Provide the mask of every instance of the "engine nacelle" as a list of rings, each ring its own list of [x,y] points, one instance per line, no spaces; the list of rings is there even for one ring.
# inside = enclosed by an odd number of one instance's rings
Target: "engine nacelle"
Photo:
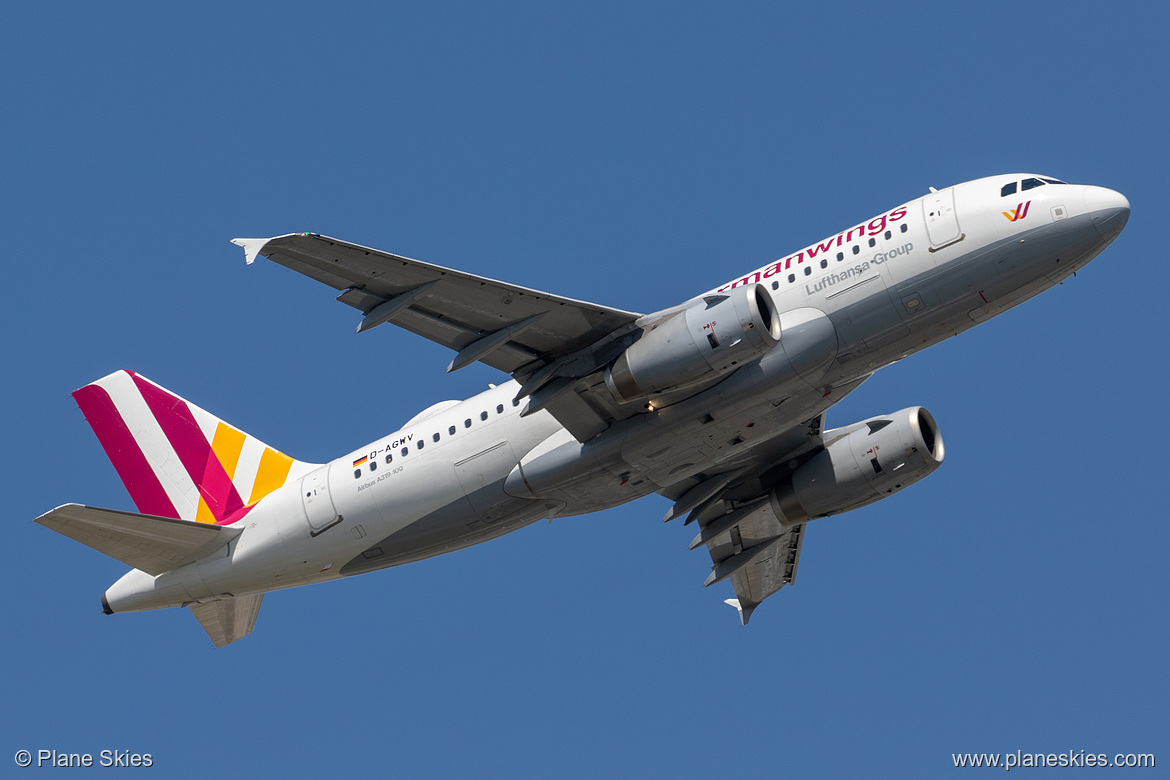
[[[858,508],[880,500],[924,478],[940,466],[944,458],[943,441],[933,417],[923,407],[911,407],[891,414],[873,418],[837,431],[827,431],[823,437],[828,443],[823,450],[795,470],[790,479],[769,492],[772,507],[782,524],[789,525]]]
[[[621,401],[633,401],[676,389],[730,372],[745,363],[760,357],[777,344],[780,338],[780,322],[770,295],[760,283],[706,296],[685,309],[654,324],[605,371],[605,381],[611,392]]]

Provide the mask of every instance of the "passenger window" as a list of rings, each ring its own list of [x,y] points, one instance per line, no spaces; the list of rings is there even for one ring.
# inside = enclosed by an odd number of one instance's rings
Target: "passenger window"
[[[844,258],[844,253],[842,252],[838,252],[836,259],[841,262]]]
[[[433,434],[433,441],[437,444],[440,440],[440,434],[437,432]]]
[[[1026,191],[1037,187],[1044,186],[1044,182],[1035,178],[1028,178],[1023,181],[1021,187],[1021,191]]]
[[[359,479],[360,478],[362,473],[360,469],[359,467],[359,469],[355,469],[354,473],[354,477],[355,479]]]
[[[1001,190],[1001,197],[1005,197],[1016,193],[1017,189],[1017,182],[1011,182],[1003,186]]]
[[[469,418],[465,420],[464,424],[465,428],[470,428],[472,424],[472,422],[470,418]]]
[[[821,268],[823,269],[827,268],[828,262],[826,259],[822,259],[820,265]]]
[[[420,450],[424,448],[425,442],[426,441],[420,440],[417,443],[417,448]]]
[[[388,452],[385,458],[385,463],[389,465],[392,461],[392,454]]]
[[[811,267],[806,266],[804,270],[804,273],[806,276],[811,275],[812,269]]]
[[[791,283],[795,282],[795,274],[789,274],[788,279],[789,282]]]
[[[486,411],[482,411],[480,417],[481,421],[486,421],[488,418],[488,414]]]
[[[497,404],[496,410],[497,414],[502,414],[504,410],[504,406],[502,404],[498,405]]]
[[[409,448],[407,447],[403,447],[401,451],[401,455],[404,457],[408,455],[409,453]]]
[[[887,230],[884,234],[884,239],[888,240],[891,239],[892,235],[891,231]]]
[[[369,462],[369,470],[372,472],[376,471],[377,464],[376,460],[372,460],[370,461]]]
[[[855,244],[852,248],[852,253],[855,255],[860,253],[860,247],[856,245]]]
[[[517,408],[520,402],[519,399],[515,398],[513,398],[512,402],[512,406]]]
[[[773,281],[772,284],[772,289],[774,290],[778,290],[779,284],[777,281]]]
[[[900,231],[905,234],[908,230],[908,225],[904,224],[903,223],[900,227]]]
[[[874,238],[870,238],[868,242],[869,247],[874,247],[876,243],[876,241]]]

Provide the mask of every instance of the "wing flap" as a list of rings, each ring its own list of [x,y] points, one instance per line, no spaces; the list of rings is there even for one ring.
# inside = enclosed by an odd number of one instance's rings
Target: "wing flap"
[[[776,436],[767,451],[756,456],[748,463],[727,464],[730,470],[718,475],[697,475],[659,492],[676,502],[667,519],[690,511],[687,522],[696,521],[700,528],[690,545],[690,549],[706,546],[712,561],[711,573],[705,582],[707,586],[729,579],[737,597],[726,601],[738,610],[742,624],[746,625],[756,606],[795,580],[804,536],[804,524],[784,525],[776,514],[769,491],[790,471],[792,462],[809,457],[823,446],[823,413]]]
[[[258,593],[237,597],[226,597],[208,602],[198,602],[188,605],[191,611],[218,649],[247,636],[253,630],[264,593]]]
[[[733,525],[708,539],[706,543],[713,562],[712,577],[708,579],[711,584],[724,578],[729,579],[736,594],[736,606],[740,611],[741,621],[746,625],[754,608],[795,579],[804,535],[804,523],[784,527],[776,517],[768,501],[763,501],[741,515]],[[736,566],[735,561],[741,558],[747,562]]]
[[[206,557],[225,545],[241,533],[242,529],[67,503],[35,519],[38,524],[64,535],[135,568],[155,576]]]
[[[767,548],[750,563],[733,574],[730,578],[734,590],[742,608],[749,604],[752,609],[785,586],[794,583],[804,534],[804,527],[802,523],[786,530],[784,534],[766,543]]]

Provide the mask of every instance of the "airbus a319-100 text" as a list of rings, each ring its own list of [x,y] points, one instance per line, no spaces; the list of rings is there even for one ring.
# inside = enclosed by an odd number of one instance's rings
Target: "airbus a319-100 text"
[[[596,512],[656,492],[671,501],[665,520],[686,517],[712,561],[708,585],[729,579],[741,621],[796,576],[807,522],[879,501],[927,476],[944,461],[943,439],[931,414],[916,406],[827,430],[824,413],[880,368],[985,321],[1062,281],[1094,258],[1119,235],[1129,218],[1129,202],[1116,191],[1029,174],[1007,174],[938,189],[666,310],[643,314],[577,301],[308,233],[237,240],[250,264],[260,255],[340,291],[339,301],[361,312],[359,332],[390,322],[454,350],[449,372],[478,361],[510,374],[512,379],[467,400],[439,402],[410,419],[403,427],[327,464],[296,461],[134,372],[117,371],[73,393],[140,513],[66,504],[36,521],[134,567],[101,596],[106,614],[182,606],[189,607],[218,647],[252,631],[264,592],[376,571],[473,545],[543,519]]]

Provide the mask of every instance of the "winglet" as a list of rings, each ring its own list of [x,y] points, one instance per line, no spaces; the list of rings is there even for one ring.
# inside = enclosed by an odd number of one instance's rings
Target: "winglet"
[[[741,625],[747,625],[751,615],[757,605],[743,606],[739,600],[735,598],[726,599],[724,603],[728,604],[736,608],[741,621]]]
[[[243,248],[245,253],[246,264],[252,264],[262,249],[272,239],[264,238],[235,238],[230,241]]]

